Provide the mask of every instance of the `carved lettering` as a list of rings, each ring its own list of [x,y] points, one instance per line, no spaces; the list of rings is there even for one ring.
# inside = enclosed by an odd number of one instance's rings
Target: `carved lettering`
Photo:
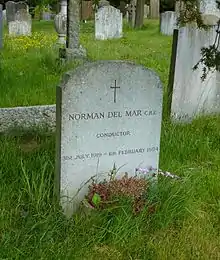
[[[104,119],[105,115],[104,112],[96,113],[97,112],[93,112],[91,113],[81,113],[69,114],[69,120],[82,120],[97,119]]]
[[[94,159],[98,159],[103,156],[124,156],[134,154],[142,154],[145,152],[159,152],[159,147],[150,147],[148,148],[135,148],[120,150],[116,151],[106,152],[103,153],[99,152],[84,154],[79,154],[74,157],[75,156],[63,156],[64,161],[69,160],[77,160]]]
[[[121,112],[117,112],[119,111],[115,112],[108,112],[107,117],[109,118],[113,118],[122,117],[122,116]]]
[[[125,116],[131,116],[129,117],[137,116],[141,116],[142,115],[142,111],[140,110],[134,110],[132,111],[127,111],[125,112]]]
[[[152,110],[143,110],[139,109],[137,110],[127,110],[123,112],[118,111],[100,112],[95,112],[81,113],[77,113],[69,114],[68,117],[69,120],[79,121],[80,120],[88,120],[107,119],[122,118],[123,116],[128,117],[139,117],[150,116],[154,116],[157,114],[156,111]]]
[[[120,131],[122,132],[118,132],[104,133],[100,133],[96,134],[96,137],[99,138],[103,138],[118,137],[131,135],[130,131]]]

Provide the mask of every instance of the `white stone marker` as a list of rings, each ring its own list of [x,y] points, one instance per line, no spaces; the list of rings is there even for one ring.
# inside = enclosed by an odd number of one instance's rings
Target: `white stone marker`
[[[173,35],[173,30],[177,28],[177,24],[176,13],[172,11],[166,11],[168,12],[161,13],[160,18],[160,30],[161,34],[170,36]]]
[[[203,21],[204,24],[209,25],[216,25],[218,21],[220,18],[220,11],[218,7],[217,6],[216,0],[201,0],[200,5],[200,10]]]
[[[100,8],[99,8],[96,14],[95,15],[95,38],[101,40],[111,39],[116,38],[120,38],[122,37],[123,17],[122,13],[118,9],[111,6],[104,6]]]
[[[193,67],[200,60],[201,56],[200,52],[202,47],[208,47],[214,43],[216,34],[216,28],[214,27],[208,31],[200,30],[193,26],[189,26],[180,28],[179,33],[177,49],[176,65],[174,78],[174,82],[171,113],[174,121],[180,121],[185,122],[190,121],[197,116],[210,114],[220,112],[220,84],[216,79],[218,72],[209,73],[205,81],[201,82],[202,70],[202,65],[197,70],[193,71]]]
[[[121,61],[99,61],[97,62],[89,63],[71,72],[66,74],[57,92],[57,167],[58,184],[60,182],[60,189],[61,203],[66,214],[69,215],[75,210],[86,193],[89,185],[88,181],[93,177],[99,181],[108,178],[110,172],[114,166],[118,169],[118,174],[127,172],[132,177],[135,173],[135,168],[140,167],[144,168],[150,166],[158,169],[159,157],[162,110],[162,85],[160,80],[156,73],[142,66],[127,62]]]

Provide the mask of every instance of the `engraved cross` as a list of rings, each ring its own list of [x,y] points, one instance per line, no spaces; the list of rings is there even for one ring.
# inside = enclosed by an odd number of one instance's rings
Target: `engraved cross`
[[[116,103],[116,90],[120,88],[119,85],[117,88],[117,84],[115,79],[115,83],[114,87],[109,87],[112,89],[114,89],[114,103]]]

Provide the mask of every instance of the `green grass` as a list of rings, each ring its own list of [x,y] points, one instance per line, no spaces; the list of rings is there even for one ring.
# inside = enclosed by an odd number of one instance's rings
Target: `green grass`
[[[55,92],[56,86],[59,82],[64,70],[59,67],[56,60],[58,56],[57,48],[49,50],[46,48],[40,51],[30,51],[24,54],[19,53],[12,53],[6,48],[2,51],[1,72],[1,78],[0,87],[1,91],[0,100],[0,107],[4,107],[34,105],[55,104]],[[125,27],[124,39],[103,42],[94,40],[94,26],[90,23],[82,25],[81,43],[87,48],[89,58],[93,60],[103,59],[130,60],[154,69],[158,72],[165,86],[167,85],[168,71],[169,67],[171,44],[171,37],[160,36],[158,30],[158,22],[153,22],[146,24],[145,30],[133,31]],[[35,22],[33,25],[33,32],[40,31],[47,33],[55,33],[53,23],[49,22]]]
[[[188,125],[174,125],[164,120],[162,131],[161,145],[160,168],[170,171],[183,178],[179,181],[161,178],[156,191],[149,191],[149,197],[153,197],[158,202],[155,214],[149,214],[145,211],[135,217],[131,212],[131,208],[128,202],[122,200],[120,208],[112,210],[95,211],[90,214],[80,212],[74,215],[71,219],[67,220],[53,201],[53,187],[55,156],[55,136],[42,136],[34,134],[22,137],[0,136],[0,259],[72,259],[76,260],[117,259],[121,260],[181,259],[220,259],[220,117],[216,117],[201,118]],[[3,56],[2,74],[5,80],[0,82],[1,86],[0,107],[7,106],[44,104],[55,103],[55,87],[58,82],[62,72],[54,64],[56,54],[51,55],[44,52],[40,54],[32,51],[23,56],[10,57],[10,53],[4,49]],[[113,41],[101,42],[93,40],[92,25],[83,25],[82,43],[87,47],[91,59],[128,59],[152,68],[158,72],[164,84],[166,90],[171,44],[171,38],[159,36],[157,22],[149,22],[144,30],[132,31],[126,28],[125,38]],[[49,33],[53,30],[52,23],[34,23],[34,30],[43,30]],[[18,77],[20,70],[26,73],[25,77]]]

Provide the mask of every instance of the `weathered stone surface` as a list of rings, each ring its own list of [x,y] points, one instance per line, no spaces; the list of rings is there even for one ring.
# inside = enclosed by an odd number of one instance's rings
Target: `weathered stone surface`
[[[95,38],[101,40],[111,39],[116,38],[121,38],[122,36],[123,19],[122,14],[118,9],[111,6],[105,6],[101,8],[100,8],[95,15]]]
[[[214,43],[216,35],[216,28],[214,27],[208,31],[200,30],[193,26],[189,26],[180,28],[179,33],[177,49],[176,66],[174,78],[174,83],[172,103],[172,117],[174,121],[185,122],[191,121],[191,120],[200,115],[207,115],[215,113],[220,113],[220,95],[219,72],[209,73],[205,81],[201,82],[202,70],[202,65],[197,70],[193,71],[193,67],[201,59],[201,48],[210,46]]]
[[[134,176],[136,167],[144,167],[151,166],[158,169],[160,142],[160,135],[162,111],[162,85],[160,80],[156,73],[142,66],[123,61],[98,61],[96,62],[88,63],[66,74],[58,90],[57,115],[57,165],[58,177],[61,181],[60,185],[61,195],[61,202],[66,214],[71,214],[73,210],[77,208],[78,204],[83,198],[88,189],[89,181],[93,177],[98,180],[102,180],[108,177],[109,172],[113,169],[114,164],[119,174],[127,172],[129,176]]]
[[[7,21],[8,23],[12,21],[15,21],[16,20],[15,16],[17,12],[23,10],[27,12],[28,12],[29,9],[27,4],[26,3],[21,1],[22,2],[16,2],[18,3],[11,1],[7,1],[5,7],[6,5],[6,15]]]
[[[217,6],[216,0],[201,0],[200,5],[200,10],[201,14],[204,24],[209,25],[216,25],[218,21],[220,18],[220,11],[218,7]]]
[[[20,21],[16,20],[18,21],[13,21],[8,23],[8,25],[9,35],[13,36],[30,35],[31,35],[32,26],[31,21],[27,22],[29,21]]]
[[[7,21],[6,16],[6,9],[4,9],[3,12],[3,21],[6,22]]]
[[[7,16],[7,20],[8,24],[9,35],[16,36],[25,35],[29,35],[31,34],[32,24],[31,16],[28,11],[29,9],[25,2],[20,2],[16,3],[14,2],[10,1],[6,3],[6,7],[7,13],[6,11]]]
[[[56,127],[56,109],[55,105],[48,105],[46,106],[34,106],[24,107],[4,108],[0,108],[0,133],[2,133],[6,134],[12,132],[10,131],[19,130],[30,131],[34,129],[34,128],[41,129],[48,129],[48,131],[54,132]]]
[[[127,11],[126,17],[127,21],[131,27],[134,27],[135,23],[136,12],[136,8],[137,0],[132,0],[130,4],[128,4],[126,9]]]
[[[166,11],[168,12],[161,13],[160,22],[160,30],[161,34],[171,36],[169,35],[173,35],[173,30],[177,28],[177,24],[176,13],[171,11]]]
[[[67,27],[67,35],[68,33],[67,43],[66,56],[67,60],[70,60],[76,58],[80,58],[80,56],[78,55],[82,54],[82,58],[84,59],[86,54],[86,50],[81,46],[80,47],[79,37],[80,23],[79,25],[80,20],[79,11],[79,4],[77,0],[69,0],[67,10],[68,14]]]
[[[70,49],[72,48],[66,48],[66,60],[69,61],[76,59],[87,59],[87,52],[85,48],[81,45],[79,45],[78,48]]]

